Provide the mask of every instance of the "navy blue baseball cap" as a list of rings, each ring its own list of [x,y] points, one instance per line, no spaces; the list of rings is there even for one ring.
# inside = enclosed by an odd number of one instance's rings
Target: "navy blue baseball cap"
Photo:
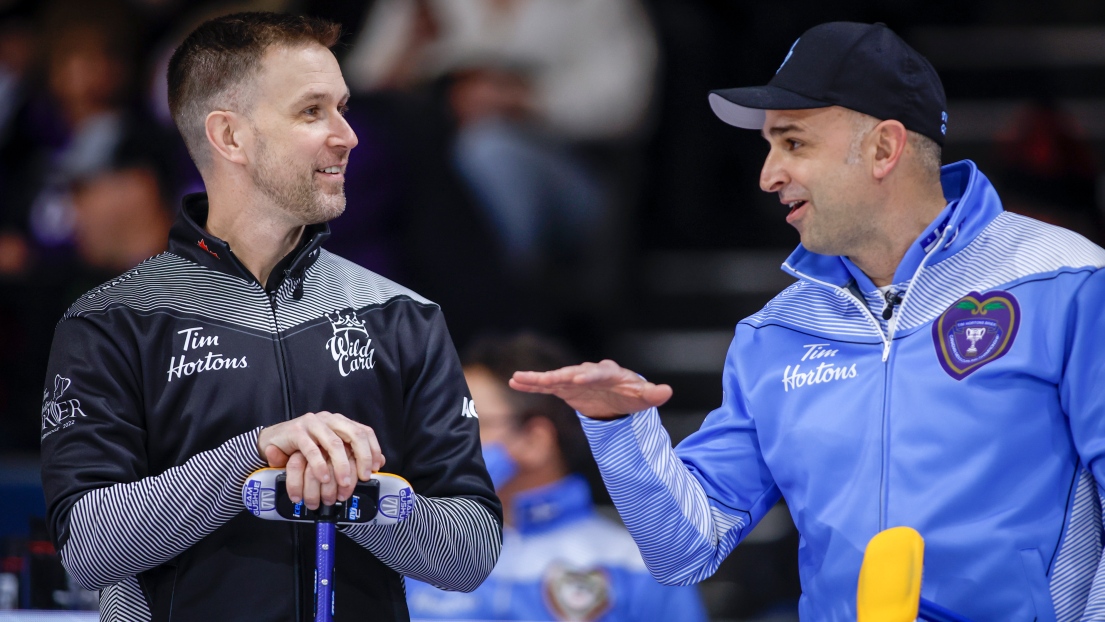
[[[766,110],[790,110],[840,106],[883,120],[893,119],[901,122],[907,129],[923,135],[943,145],[947,127],[946,100],[942,83],[931,63],[883,24],[833,22],[819,25],[808,30],[794,43],[776,74],[766,86],[736,88],[710,91],[709,102],[714,113],[728,124],[747,129],[762,129]]]

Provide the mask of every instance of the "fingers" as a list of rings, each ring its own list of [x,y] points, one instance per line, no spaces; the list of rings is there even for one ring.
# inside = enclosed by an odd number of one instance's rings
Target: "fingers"
[[[669,400],[672,394],[671,386],[652,384],[634,372],[621,367],[612,360],[604,360],[598,363],[585,363],[548,372],[515,372],[509,383],[512,388],[526,392],[552,394],[564,400],[570,406],[585,416],[597,419],[610,419],[661,405]]]
[[[373,471],[378,471],[385,463],[380,444],[373,430],[369,427],[338,414],[323,411],[316,413],[308,413],[295,419],[264,428],[258,438],[258,448],[271,466],[278,467],[284,466],[288,471],[288,492],[294,501],[305,500],[313,510],[320,501],[327,504],[348,499],[354,492],[358,479],[367,481]]]
[[[513,374],[510,382],[511,386],[519,390],[533,392],[551,392],[543,389],[556,389],[565,386],[596,383],[603,383],[620,380],[628,377],[633,378],[640,378],[636,374],[617,365],[614,361],[608,359],[597,363],[585,363],[546,372],[518,371]]]
[[[592,363],[566,367],[556,370],[543,372],[525,371],[516,371],[509,382],[512,387],[522,391],[546,393],[553,392],[549,390],[561,385],[571,385],[576,376],[588,365],[595,365]]]
[[[294,504],[304,499],[304,475],[307,465],[307,461],[302,453],[297,452],[287,459],[286,470],[286,487],[289,498]]]
[[[321,484],[310,469],[304,472],[303,495],[303,501],[308,508],[313,510],[317,510],[319,506]]]
[[[673,390],[670,386],[665,384],[657,385],[647,382],[648,386],[644,387],[640,397],[654,407],[660,406],[668,401],[673,396]]]
[[[281,467],[286,465],[290,457],[274,445],[268,445],[264,451],[264,457],[268,464],[273,467]]]
[[[373,472],[383,467],[385,460],[378,439],[371,428],[339,414],[324,412],[308,413],[295,419],[264,428],[258,438],[258,448],[271,466],[283,466],[289,457],[299,451],[306,460],[306,466],[324,489],[332,482],[342,500],[352,494],[358,479],[367,480]],[[345,450],[351,448],[351,455]]]
[[[337,415],[341,419],[334,422],[334,432],[343,439],[346,448],[351,452],[352,460],[356,468],[356,476],[350,484],[348,494],[351,494],[357,478],[364,481],[368,480],[372,472],[380,470],[386,461],[375,433],[371,428]]]
[[[338,501],[338,490],[335,477],[330,477],[328,483],[321,482],[308,467],[308,462],[302,453],[298,452],[289,458],[286,468],[286,486],[288,495],[293,504],[303,501],[310,510],[317,510],[321,504],[332,505]]]
[[[335,489],[338,484],[351,493],[355,482],[355,475],[352,471],[345,449],[345,443],[335,430],[336,427],[350,422],[345,417],[324,411],[311,416],[303,415],[308,432],[317,445],[314,452],[304,451],[309,463],[312,474],[321,484]]]

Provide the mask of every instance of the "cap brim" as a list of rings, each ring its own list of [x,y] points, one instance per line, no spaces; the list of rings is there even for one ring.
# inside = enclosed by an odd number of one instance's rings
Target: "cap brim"
[[[711,91],[708,97],[711,108],[718,118],[728,124],[745,129],[762,129],[764,123],[766,110],[787,110],[823,108],[832,104],[806,97],[781,88],[768,85],[760,87],[746,87]]]

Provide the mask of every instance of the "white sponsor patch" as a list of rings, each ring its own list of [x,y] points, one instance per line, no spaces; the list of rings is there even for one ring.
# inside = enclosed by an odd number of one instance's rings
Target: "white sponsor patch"
[[[374,348],[371,347],[372,341],[365,327],[365,323],[358,318],[352,308],[327,314],[325,315],[332,325],[333,335],[326,343],[326,347],[329,351],[333,360],[337,363],[339,373],[345,377],[356,371],[373,369],[375,364],[374,357]]]
[[[218,335],[204,333],[202,327],[193,327],[178,331],[177,335],[183,335],[183,341],[180,352],[180,356],[172,355],[167,373],[169,383],[173,380],[203,372],[247,368],[248,362],[245,356],[238,358],[229,357],[212,349],[220,346]]]
[[[784,370],[782,380],[785,392],[810,385],[849,379],[857,377],[856,363],[847,366],[837,364],[828,361],[817,363],[810,362],[820,359],[836,357],[838,350],[829,348],[830,344],[824,343],[802,345],[804,351],[799,363],[787,366]],[[806,363],[805,369],[801,363]]]

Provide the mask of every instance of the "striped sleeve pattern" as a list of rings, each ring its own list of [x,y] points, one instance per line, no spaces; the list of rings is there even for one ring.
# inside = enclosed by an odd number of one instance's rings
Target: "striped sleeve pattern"
[[[628,530],[636,542],[648,569],[656,580],[667,585],[686,585],[698,582],[711,575],[737,543],[747,519],[731,515],[710,504],[701,485],[682,463],[671,447],[670,439],[662,426],[656,408],[613,421],[599,421],[580,415],[581,422],[611,497]]]
[[[1093,577],[1085,608],[1081,615],[1080,620],[1087,622],[1105,620],[1105,551],[1102,551]],[[1102,501],[1105,497],[1105,492],[1098,487],[1096,498],[1098,505],[1093,509],[1101,513],[1102,518],[1105,519],[1105,505]]]
[[[1057,622],[1077,622],[1086,608],[1087,600],[1102,553],[1102,521],[1101,508],[1092,474],[1086,468],[1081,468],[1079,474],[1065,531],[1050,574],[1050,590],[1055,609]]]
[[[101,590],[99,606],[99,616],[101,622],[150,622],[153,618],[136,578],[129,577],[121,582]]]
[[[491,572],[498,558],[501,546],[501,525],[492,513],[480,503],[467,498],[439,498],[416,495],[414,510],[405,521],[393,526],[352,526],[341,528],[342,532],[371,552],[392,570],[444,590],[470,592],[479,586]]]
[[[72,508],[69,523],[69,538],[60,551],[63,564],[78,583],[87,589],[104,589],[171,559],[228,521],[242,509],[241,488],[249,473],[265,466],[257,454],[256,446],[260,427],[233,438],[216,449],[198,454],[180,466],[168,470],[162,474],[131,483],[121,483],[88,492]],[[173,512],[162,512],[162,499],[177,499]]]

